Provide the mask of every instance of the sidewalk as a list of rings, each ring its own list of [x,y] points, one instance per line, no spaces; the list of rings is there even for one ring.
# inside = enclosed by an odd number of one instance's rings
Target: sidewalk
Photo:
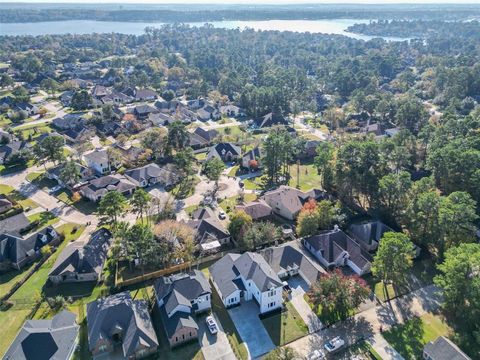
[[[415,316],[420,316],[438,309],[441,302],[441,294],[438,293],[438,289],[433,284],[425,287],[391,301],[368,309],[342,322],[312,334],[308,335],[288,345],[294,349],[302,356],[306,356],[316,349],[322,348],[326,341],[336,336],[341,336],[349,346],[363,339],[368,339],[374,349],[386,360],[400,360],[402,358],[386,341],[380,333],[380,325],[384,330],[388,330],[392,325],[400,323]]]

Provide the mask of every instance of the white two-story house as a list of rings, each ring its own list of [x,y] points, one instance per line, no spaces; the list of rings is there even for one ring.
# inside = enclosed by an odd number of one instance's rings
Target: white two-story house
[[[282,298],[283,284],[277,274],[270,266],[261,255],[250,252],[242,254],[228,254],[219,260],[209,268],[213,284],[226,308],[241,304],[242,301],[247,301],[254,300],[258,305],[261,314],[276,310],[282,307]]]
[[[196,321],[195,315],[200,313],[207,312],[211,309],[211,288],[209,282],[201,271],[195,270],[189,273],[177,274],[166,277],[161,277],[155,282],[154,286],[157,304],[160,310],[161,319],[171,348],[198,337],[198,325]]]
[[[97,149],[93,151],[83,155],[83,159],[88,167],[95,171],[96,174],[101,175],[107,174],[114,170],[122,165],[115,159],[109,156],[107,149]]]

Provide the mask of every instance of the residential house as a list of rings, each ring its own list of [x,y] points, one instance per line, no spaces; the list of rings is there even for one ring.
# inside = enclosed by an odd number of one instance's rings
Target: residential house
[[[85,120],[82,115],[84,114],[66,114],[65,116],[61,118],[57,118],[53,119],[52,123],[54,127],[60,130],[79,129],[84,128],[85,126]]]
[[[26,228],[30,225],[30,222],[23,212],[16,215],[10,216],[0,221],[0,234],[7,233],[13,235],[19,235],[22,230]]]
[[[31,320],[27,320],[4,355],[3,360],[37,360],[41,359],[60,360],[68,360],[72,359],[78,343],[79,326],[76,322],[76,315],[70,311],[63,310],[51,319]]]
[[[93,169],[97,174],[102,175],[109,173],[114,169],[119,167],[121,164],[115,159],[109,156],[107,149],[97,149],[83,155],[83,159],[89,168]]]
[[[155,281],[154,288],[158,308],[159,306],[163,326],[171,348],[172,347],[198,338],[198,325],[194,316],[203,312],[209,312],[211,308],[211,288],[209,283],[202,271],[194,270],[189,273],[184,273],[161,277]]]
[[[255,299],[259,307],[260,314],[262,314],[282,308],[282,298],[283,284],[277,274],[270,266],[262,255],[250,252],[246,252],[242,254],[229,253],[209,267],[209,271],[211,275],[212,282],[225,307],[230,307],[241,304],[241,301],[249,301]]]
[[[124,143],[121,144],[117,142],[112,146],[115,148],[120,152],[125,162],[133,162],[137,161],[140,155],[142,154],[143,150],[141,146],[137,146],[138,143],[134,140],[135,141],[128,141]]]
[[[111,245],[112,234],[107,230],[102,228],[89,235],[90,237],[87,243],[73,242],[67,245],[63,251],[59,255],[51,269],[48,275],[50,281],[54,284],[74,282],[96,282],[100,280],[105,261],[106,261],[108,251]]]
[[[242,156],[241,166],[244,168],[249,169],[259,169],[261,166],[261,161],[262,153],[260,148],[258,147],[253,148],[255,149],[250,150]]]
[[[12,202],[3,195],[0,195],[0,214],[4,213],[11,209],[13,206]]]
[[[283,280],[298,275],[307,285],[309,287],[317,281],[322,271],[317,268],[302,252],[291,245],[284,245],[275,247],[271,247],[261,251],[260,253],[273,270],[277,273],[278,277]]]
[[[201,207],[197,209],[191,214],[192,219],[194,219],[199,220],[212,218],[215,219],[215,214],[211,208],[207,207]]]
[[[195,242],[200,246],[205,249],[209,249],[213,246],[217,248],[224,244],[228,243],[231,239],[230,235],[221,222],[215,217],[204,217],[201,219],[195,219],[187,221],[186,224],[194,230],[195,234]]]
[[[256,129],[260,129],[269,128],[273,126],[288,126],[289,124],[288,120],[282,115],[279,113],[277,113],[272,112],[265,115],[254,120],[253,121],[252,127]]]
[[[239,117],[244,115],[244,112],[238,107],[234,105],[230,104],[228,105],[222,106],[221,105],[219,110],[221,114],[226,116],[229,117]]]
[[[395,128],[386,129],[385,132],[384,131],[386,137],[390,137],[390,138],[395,136],[396,135],[401,131],[400,128],[395,127]]]
[[[60,96],[60,101],[64,107],[69,107],[74,94],[74,91],[70,90],[66,90],[68,91],[64,91]]]
[[[221,114],[220,114],[219,110],[212,106],[207,104],[203,107],[197,110],[197,115],[199,119],[199,120],[204,122],[210,120],[217,120],[221,118]]]
[[[11,160],[12,156],[16,155],[22,152],[23,151],[28,151],[32,148],[28,142],[20,140],[15,140],[17,141],[12,141],[7,144],[3,145],[0,146],[0,165],[8,163]]]
[[[361,245],[361,247],[367,251],[373,251],[378,248],[379,242],[385,232],[391,232],[395,231],[377,219],[373,221],[369,221],[358,223],[351,224],[348,228],[347,231],[348,234]]]
[[[132,300],[130,292],[126,291],[107,297],[96,300],[87,304],[87,312],[86,317],[88,329],[88,339],[89,349],[92,354],[94,359],[99,359],[113,353],[116,349],[120,350],[123,359],[139,359],[154,354],[157,350],[159,344],[151,319],[148,308],[148,302],[145,300]]]
[[[81,195],[92,201],[97,202],[110,191],[117,191],[126,196],[130,195],[133,193],[137,186],[125,177],[116,173],[115,175],[109,175],[94,179],[90,180],[87,185],[83,186],[80,191]]]
[[[423,352],[423,360],[471,360],[471,358],[464,353],[457,345],[450,340],[444,336],[439,336],[433,341],[428,342],[424,347]]]
[[[206,130],[200,127],[198,127],[191,133],[189,133],[189,145],[194,149],[198,149],[207,146],[211,145],[214,140],[218,135],[218,131],[211,129],[213,130]]]
[[[89,180],[93,179],[95,175],[94,170],[79,163],[75,163],[76,168],[77,168],[80,175],[78,183],[64,183],[61,178],[62,178],[61,174],[64,168],[64,164],[60,164],[52,168],[49,168],[46,173],[48,178],[57,181],[59,185],[66,187],[73,188]]]
[[[95,133],[93,131],[87,128],[83,127],[79,127],[75,128],[69,129],[63,132],[63,136],[66,142],[70,144],[78,144],[80,143],[89,142],[92,137]]]
[[[179,181],[178,171],[174,165],[170,164],[161,167],[154,163],[150,163],[142,167],[131,169],[126,171],[124,175],[128,179],[137,186],[142,187],[153,186],[151,185],[159,184],[167,189],[171,188],[176,185]]]
[[[144,89],[135,89],[134,94],[135,101],[153,101],[157,99],[158,95],[154,90],[146,88],[142,88]]]
[[[104,97],[108,95],[110,92],[106,87],[98,84],[93,88],[92,92],[92,96],[97,99],[100,100]]]
[[[264,201],[272,208],[273,213],[289,220],[294,220],[306,202],[311,199],[318,201],[327,198],[327,194],[321,190],[313,189],[307,192],[304,192],[298,189],[289,186],[281,185],[278,189],[266,192],[263,197]]]
[[[172,123],[176,121],[175,120],[171,115],[160,112],[156,112],[158,113],[150,113],[148,116],[148,121],[149,121],[155,126],[167,126]]]
[[[0,269],[2,272],[11,268],[19,270],[27,264],[39,258],[41,254],[40,249],[47,245],[54,246],[58,245],[61,239],[60,235],[55,230],[53,227],[47,227],[25,238],[7,233],[0,234]]]
[[[361,249],[360,245],[336,226],[333,230],[322,231],[317,235],[312,236],[303,239],[303,244],[307,250],[311,252],[315,257],[325,268],[330,269],[337,267],[349,266],[357,275],[363,275],[370,272],[371,264],[369,255]]]
[[[120,92],[114,91],[111,92],[111,93],[102,97],[101,101],[105,104],[124,104],[131,103],[134,99],[131,97],[127,95]]]
[[[271,218],[273,213],[272,208],[262,199],[257,199],[257,200],[243,204],[238,205],[234,208],[238,211],[243,211],[249,215],[253,219],[251,220],[257,221],[266,220]]]
[[[320,141],[316,140],[307,140],[305,143],[305,148],[303,152],[300,155],[301,158],[306,159],[315,157],[317,154],[317,149],[320,143]]]
[[[158,113],[158,109],[149,105],[143,104],[145,105],[140,105],[136,106],[133,110],[133,114],[140,120],[144,120],[148,118],[150,114],[153,114]]]
[[[19,104],[15,104],[12,108],[12,110],[17,112],[22,111],[23,111],[29,116],[37,115],[39,112],[39,108],[36,106],[32,104],[28,103],[17,103]]]
[[[207,156],[207,161],[215,157],[216,157],[226,162],[233,161],[241,157],[241,148],[231,143],[218,143],[210,148],[210,150]]]

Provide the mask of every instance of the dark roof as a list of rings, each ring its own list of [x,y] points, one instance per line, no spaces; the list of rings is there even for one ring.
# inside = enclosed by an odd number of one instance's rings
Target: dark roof
[[[120,331],[122,334],[122,345],[123,355],[127,358],[134,354],[140,345],[149,348],[157,348],[158,342],[151,320],[147,302],[143,300],[132,300],[130,293],[126,291],[114,295],[91,302],[87,304],[87,316],[89,348],[92,350],[100,339],[112,340],[113,332]]]
[[[275,247],[268,248],[262,251],[261,254],[272,268],[272,269],[278,273],[291,270],[291,269],[298,268],[302,277],[311,284],[315,283],[319,276],[319,272],[315,266],[311,263],[309,259],[298,250],[290,245]]]
[[[75,273],[79,274],[94,273],[100,274],[107,256],[107,253],[110,246],[111,234],[108,230],[102,228],[92,233],[89,240],[85,245],[75,241],[70,244],[61,252],[50,271],[48,276],[57,276],[66,273]]]
[[[157,98],[158,97],[157,93],[153,90],[146,88],[142,89],[137,89],[135,92],[135,97],[136,99],[140,99],[144,98],[151,97]]]
[[[128,170],[125,173],[125,175],[139,182],[146,181],[150,181],[150,179],[160,179],[163,183],[168,184],[173,184],[178,181],[178,177],[177,173],[172,165],[161,167],[156,164],[147,164],[145,166]]]
[[[7,219],[0,220],[0,234],[7,233],[16,235],[19,234],[19,231],[27,227],[30,223],[30,222],[23,212],[22,213],[12,216],[5,218]]]
[[[458,346],[444,336],[441,336],[436,339],[427,343],[424,347],[424,352],[428,354],[430,360],[471,360]]]
[[[162,323],[168,338],[172,338],[177,331],[183,328],[190,328],[198,330],[198,326],[197,324],[190,314],[184,312],[178,311],[174,313],[171,317],[169,317],[164,306],[160,310],[160,314],[162,319]]]
[[[59,236],[53,228],[53,227],[47,227],[26,238],[19,237],[6,233],[0,236],[0,262],[9,261],[14,263],[18,263],[25,259],[25,258],[34,256],[42,247],[48,244]]]
[[[260,128],[271,127],[277,125],[288,125],[289,123],[281,114],[272,112],[265,115],[254,120],[254,123],[255,127]]]
[[[348,227],[347,231],[355,240],[370,244],[374,241],[379,242],[385,232],[389,232],[393,231],[392,229],[380,221],[376,220],[377,221],[371,221],[354,224],[352,224]]]
[[[131,182],[124,177],[120,175],[108,175],[102,177],[91,180],[88,184],[81,189],[81,192],[86,195],[93,194],[99,196],[106,194],[109,191],[115,190],[122,193],[127,192],[137,187]]]
[[[241,157],[243,158],[241,159],[250,161],[251,160],[256,160],[261,158],[261,151],[259,147],[255,147],[254,149],[250,150]]]
[[[134,108],[134,110],[135,114],[142,115],[147,115],[151,113],[155,113],[159,111],[156,108],[149,105],[143,104],[145,105],[139,105]]]
[[[229,153],[230,153],[234,156],[240,156],[241,154],[241,148],[231,143],[220,143],[215,145],[211,148],[209,153],[207,157],[209,159],[215,156],[216,157],[222,158],[228,154]]]
[[[3,158],[7,158],[12,155],[17,153],[24,149],[26,149],[30,147],[28,143],[26,141],[22,141],[18,140],[20,141],[13,141],[5,145],[0,146],[0,157]]]
[[[249,215],[253,220],[256,220],[268,217],[272,215],[272,209],[263,199],[259,199],[245,204],[237,205],[235,208],[236,210],[243,211]]]
[[[5,354],[3,359],[8,360],[65,360],[72,352],[75,346],[79,328],[75,321],[76,315],[70,312],[64,310],[56,315],[50,320],[27,320]]]
[[[200,127],[197,127],[194,132],[189,134],[190,140],[190,146],[201,146],[209,144],[214,140],[217,135],[218,137],[218,132],[215,130],[206,130]]]
[[[191,215],[193,219],[198,220],[212,218],[215,216],[213,210],[209,208],[205,207],[201,207],[194,211]]]
[[[370,263],[370,256],[361,249],[360,245],[346,234],[346,233],[339,229],[321,231],[320,234],[305,238],[304,241],[311,245],[316,251],[320,251],[327,262],[334,262],[343,251],[349,252],[349,259],[361,269],[366,265]]]
[[[246,252],[241,255],[239,254],[229,253],[209,267],[210,274],[221,294],[222,299],[240,289],[238,285],[234,280],[240,276],[244,279],[253,281],[258,289],[263,292],[272,288],[276,288],[282,286],[282,282],[279,278],[277,274],[260,254],[250,252]]]
[[[199,220],[189,220],[186,224],[195,230],[195,238],[196,242],[200,244],[204,243],[208,243],[215,240],[219,240],[231,237],[227,230],[223,227],[222,223],[215,218],[204,218]]]
[[[192,306],[191,301],[198,298],[200,296],[211,292],[211,288],[209,283],[202,271],[194,270],[192,272],[172,275],[167,277],[163,276],[156,280],[154,286],[156,296],[158,300],[163,300],[165,309],[168,315],[176,308],[178,304],[183,304],[191,309]]]

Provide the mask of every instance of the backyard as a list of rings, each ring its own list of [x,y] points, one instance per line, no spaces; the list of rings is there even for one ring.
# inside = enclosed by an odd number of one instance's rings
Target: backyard
[[[75,224],[66,224],[59,227],[57,231],[65,236],[65,239],[47,261],[41,265],[39,269],[14,293],[10,299],[12,305],[10,307],[6,306],[0,310],[0,322],[4,330],[0,339],[0,348],[2,352],[6,351],[26,319],[30,315],[35,315],[32,311],[36,302],[41,300],[42,292],[48,277],[48,273],[53,265],[57,257],[66,245],[71,241],[79,237],[85,228]],[[74,227],[78,229],[73,233]]]
[[[447,336],[451,334],[451,330],[441,317],[430,313],[428,313],[420,317],[416,317],[408,321],[401,325],[394,326],[390,330],[383,333],[384,338],[406,359],[418,359],[422,358],[423,347],[426,343],[435,339],[439,336]]]

